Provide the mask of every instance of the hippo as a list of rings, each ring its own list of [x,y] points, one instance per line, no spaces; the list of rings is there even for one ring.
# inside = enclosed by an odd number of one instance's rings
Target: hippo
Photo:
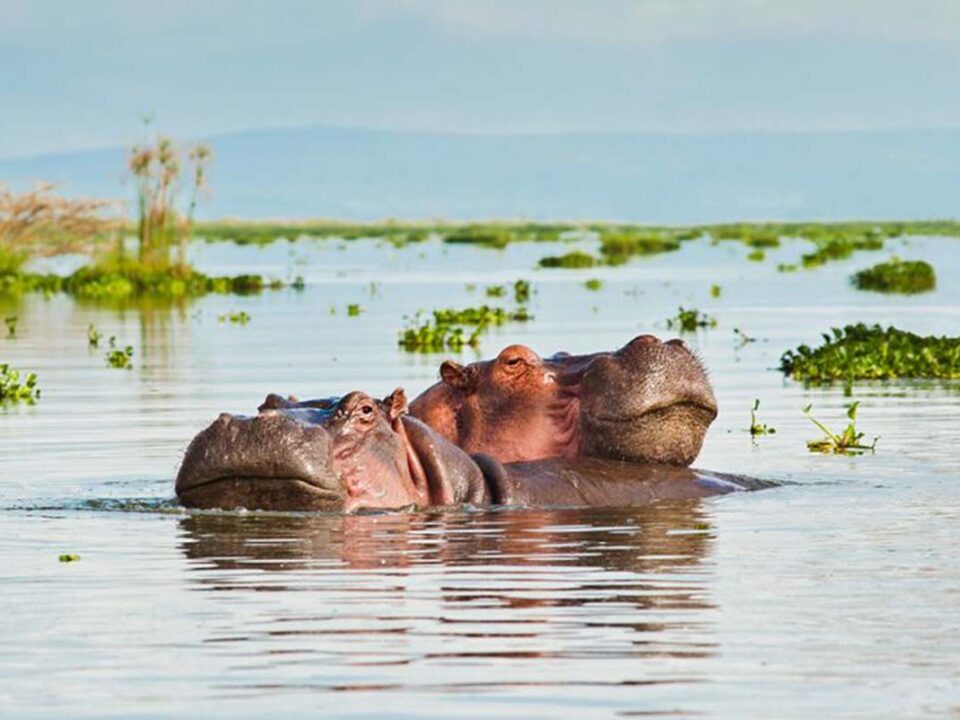
[[[545,359],[524,345],[510,345],[494,359],[463,365],[447,360],[440,367],[441,381],[428,388],[411,403],[409,412],[470,453],[484,453],[507,463],[555,457],[570,459],[586,456],[643,462],[689,466],[699,454],[707,428],[717,415],[717,404],[704,366],[679,338],[663,342],[649,334],[638,336],[617,351],[580,355],[558,353]]]
[[[398,389],[381,401],[359,390],[339,397],[292,405],[271,394],[252,417],[222,414],[190,442],[174,485],[179,500],[185,507],[287,511],[353,511],[460,505],[489,506],[635,506],[663,499],[695,498],[770,486],[759,480],[656,463],[639,464],[588,456],[505,463],[483,453],[470,454],[409,413],[403,389]]]

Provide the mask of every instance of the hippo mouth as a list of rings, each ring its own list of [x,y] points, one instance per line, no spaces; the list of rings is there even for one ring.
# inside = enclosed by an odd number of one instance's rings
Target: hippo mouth
[[[329,439],[326,430],[302,412],[288,413],[278,410],[267,410],[254,417],[222,415],[195,438],[186,451],[176,482],[176,494],[183,505],[191,508],[232,510],[237,508],[279,510],[337,510],[343,507],[345,492],[339,478],[331,471]]]
[[[179,491],[179,500],[185,507],[226,510],[243,509],[282,511],[337,511],[343,508],[345,495],[324,487],[308,479],[293,477],[274,477],[233,475],[205,480]]]

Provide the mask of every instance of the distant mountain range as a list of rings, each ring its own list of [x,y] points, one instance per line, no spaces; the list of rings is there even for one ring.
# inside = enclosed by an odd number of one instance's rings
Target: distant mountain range
[[[603,219],[663,223],[769,219],[948,218],[960,216],[960,130],[928,130],[796,133],[746,133],[703,135],[652,133],[619,134],[465,135],[315,127],[244,132],[207,138],[216,155],[209,179],[214,193],[197,214],[206,218],[333,218],[369,220],[391,217],[410,219]],[[131,189],[123,184],[125,149],[115,148],[0,161],[0,181],[35,179],[56,180],[67,193],[129,198]]]

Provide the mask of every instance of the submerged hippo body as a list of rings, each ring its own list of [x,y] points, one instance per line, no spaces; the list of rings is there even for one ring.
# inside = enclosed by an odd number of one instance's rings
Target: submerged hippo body
[[[652,335],[638,336],[617,351],[580,355],[558,354],[545,359],[523,345],[508,346],[495,359],[463,365],[447,360],[440,368],[441,381],[428,389],[411,403],[410,412],[469,453],[486,453],[506,463],[561,456],[568,459],[585,456],[686,466],[693,462],[701,448],[706,431],[718,412],[715,397],[703,366],[679,339],[662,342]]]
[[[201,508],[352,512],[358,510],[459,505],[574,506],[640,506],[660,499],[701,497],[768,486],[760,481],[660,464],[640,464],[588,457],[504,464],[486,454],[469,455],[426,424],[407,414],[404,393],[399,389],[381,402],[357,391],[340,398],[291,406],[270,395],[255,417],[222,415],[192,440],[176,480],[176,492],[183,506]]]

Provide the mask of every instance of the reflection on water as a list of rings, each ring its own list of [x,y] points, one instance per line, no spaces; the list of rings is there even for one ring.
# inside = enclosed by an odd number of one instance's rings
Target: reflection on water
[[[627,703],[633,687],[697,682],[696,659],[714,655],[717,645],[710,639],[709,555],[712,538],[698,500],[633,510],[599,511],[544,511],[295,517],[201,514],[179,518],[179,545],[189,564],[192,589],[204,592],[210,609],[261,593],[253,622],[212,622],[199,642],[229,647],[237,662],[252,671],[250,682],[227,681],[217,689],[256,697],[260,691],[382,693],[475,692],[514,697],[584,688],[605,702]],[[282,657],[283,671],[264,679],[254,670],[273,666]],[[684,664],[682,676],[663,667],[672,660]]]
[[[883,258],[886,251],[785,275],[775,265],[797,260],[802,243],[769,250],[765,263],[746,263],[742,246],[691,242],[678,252],[584,272],[533,270],[539,257],[578,245],[516,244],[501,252],[429,242],[401,250],[373,242],[332,243],[301,241],[260,248],[198,243],[193,258],[206,273],[306,277],[308,287],[248,297],[210,296],[181,303],[134,302],[115,305],[36,295],[0,299],[0,314],[20,316],[16,339],[0,338],[0,361],[38,372],[43,395],[37,406],[0,407],[0,717],[205,717],[346,716],[369,718],[691,716],[738,717],[943,717],[960,707],[960,586],[960,460],[956,451],[960,383],[868,383],[855,388],[861,430],[880,437],[877,454],[845,459],[805,451],[816,430],[799,410],[808,403],[832,427],[845,422],[842,388],[803,388],[774,371],[782,352],[847,321],[883,322],[921,332],[955,334],[960,326],[960,284],[943,281],[935,293],[903,298],[860,293],[849,285],[848,274]],[[795,481],[775,490],[636,509],[389,514],[350,517],[249,514],[185,514],[171,502],[173,476],[187,440],[221,411],[250,412],[269,391],[321,397],[359,388],[381,395],[403,385],[411,396],[435,380],[440,355],[411,355],[396,348],[397,332],[416,311],[488,303],[484,286],[532,279],[532,321],[491,329],[482,342],[484,354],[519,341],[545,353],[617,347],[638,332],[668,333],[664,323],[682,303],[718,317],[718,328],[686,337],[711,370],[721,410],[697,464],[704,468]],[[913,240],[897,253],[930,260],[944,279],[960,262],[960,240]],[[108,337],[135,347],[133,370],[111,370],[104,359]],[[751,441],[747,428],[754,398],[776,434]],[[252,317],[245,327],[218,322],[219,315],[243,310]],[[90,323],[106,338],[100,348],[87,347]],[[736,326],[759,341],[743,345],[732,332]],[[582,286],[593,275],[604,279],[599,293]],[[343,312],[350,302],[363,306],[359,319]],[[63,552],[81,555],[79,563],[59,564]]]

